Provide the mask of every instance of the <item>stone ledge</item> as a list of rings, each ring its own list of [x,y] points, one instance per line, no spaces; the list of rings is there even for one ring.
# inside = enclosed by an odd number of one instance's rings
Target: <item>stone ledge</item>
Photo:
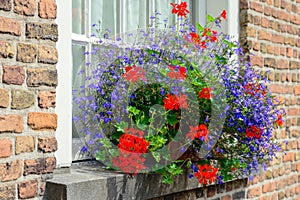
[[[89,166],[73,166],[68,170],[66,170],[62,173],[58,172],[54,173],[53,179],[47,181],[45,193],[43,200],[95,200],[99,199],[104,200],[143,200],[167,195],[179,192],[195,189],[201,187],[196,179],[188,179],[187,173],[177,177],[172,185],[162,184],[160,175],[152,174],[138,174],[133,177],[131,177],[125,174],[112,171],[103,170],[101,167]]]

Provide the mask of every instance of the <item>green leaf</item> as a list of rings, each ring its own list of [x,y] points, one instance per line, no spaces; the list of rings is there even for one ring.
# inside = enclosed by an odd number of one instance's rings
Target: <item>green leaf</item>
[[[112,157],[115,157],[119,156],[119,151],[116,149],[110,149],[108,150],[109,152]]]
[[[111,148],[112,147],[111,144],[110,140],[107,138],[104,138],[100,139],[100,141],[103,145],[105,148]]]
[[[196,26],[199,32],[202,32],[204,28],[198,23],[197,22]]]
[[[105,151],[98,151],[96,154],[96,160],[103,161],[105,161],[105,157],[106,153]]]
[[[176,114],[171,114],[167,116],[167,121],[170,125],[174,126],[173,125],[178,122],[178,120]]]
[[[156,162],[159,162],[161,158],[160,157],[160,153],[156,152],[152,152],[152,156],[155,158]]]
[[[162,179],[162,183],[168,184],[172,184],[173,183],[172,176],[167,175],[163,175]]]
[[[127,108],[129,112],[130,112],[134,115],[138,115],[140,113],[140,109],[139,111],[136,107],[130,106]]]
[[[116,130],[124,133],[124,130],[127,126],[128,128],[128,123],[123,121],[119,122],[121,123],[116,123],[114,126],[118,129]]]
[[[215,20],[215,18],[208,14],[207,17],[208,22],[214,22]]]

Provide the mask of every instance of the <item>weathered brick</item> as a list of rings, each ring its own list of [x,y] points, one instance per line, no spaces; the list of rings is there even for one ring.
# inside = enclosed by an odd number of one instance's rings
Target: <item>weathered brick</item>
[[[289,67],[289,61],[286,59],[277,59],[277,68],[282,69],[288,69]]]
[[[264,66],[269,67],[275,68],[276,66],[276,60],[273,58],[264,58]]]
[[[37,50],[35,45],[34,44],[18,43],[17,48],[17,61],[23,62],[26,63],[34,63],[36,60],[36,52]]]
[[[10,140],[8,139],[0,139],[0,158],[4,158],[9,157],[12,155],[12,144]]]
[[[15,51],[13,46],[12,43],[5,41],[0,41],[0,58],[13,58],[15,54]]]
[[[11,0],[0,0],[0,10],[9,11],[10,11],[12,7]]]
[[[39,3],[39,15],[41,18],[50,19],[55,19],[57,15],[57,6],[55,1],[53,0],[40,0]]]
[[[263,65],[263,58],[259,56],[252,56],[251,54],[250,59],[251,65],[254,65],[262,67]]]
[[[3,200],[15,200],[16,198],[16,194],[15,190],[16,192],[15,184],[8,184],[10,185],[6,185],[0,186],[0,199]],[[0,1],[1,3],[1,0]]]
[[[266,31],[261,30],[259,31],[258,32],[258,39],[261,40],[269,40],[267,41],[271,40],[271,34],[270,33]]]
[[[23,109],[31,107],[33,104],[34,106],[35,97],[33,93],[29,91],[21,90],[12,90],[12,99],[11,108],[14,109]]]
[[[272,34],[271,41],[275,43],[278,43],[283,44],[284,42],[284,37],[280,35]]]
[[[262,5],[256,2],[252,1],[250,3],[250,8],[258,12],[262,13],[263,9]]]
[[[52,70],[45,68],[29,68],[27,71],[27,85],[31,87],[46,86],[57,86],[57,72],[56,70]]]
[[[9,181],[18,179],[22,174],[22,161],[20,160],[16,160],[9,163],[4,163],[0,164],[0,181]]]
[[[27,122],[30,127],[35,130],[56,130],[57,126],[57,115],[52,113],[46,113],[32,112],[28,114],[28,122]]]
[[[5,132],[12,132],[21,133],[23,131],[24,127],[23,117],[20,115],[16,115],[10,114],[12,115],[0,115],[0,133]]]
[[[57,141],[55,137],[50,137],[48,138],[39,138],[38,141],[38,148],[44,152],[47,153],[51,152],[55,152],[57,149]]]
[[[290,69],[300,69],[300,62],[294,61],[290,61]]]
[[[46,158],[39,158],[35,160],[25,160],[24,163],[24,174],[25,176],[31,174],[40,174],[49,173],[53,172],[56,166],[56,159],[53,157],[50,157]]]
[[[261,187],[262,186],[257,186],[259,187],[253,187],[255,188],[248,189],[247,196],[247,197],[251,199],[252,198],[260,196],[262,194]]]
[[[35,137],[33,136],[18,136],[17,138],[16,136],[15,147],[15,152],[17,155],[21,153],[24,153],[33,152],[35,148]]]
[[[271,182],[264,184],[262,188],[263,193],[271,192],[275,190],[276,186],[274,182]]]
[[[3,83],[17,85],[22,85],[24,82],[25,76],[25,72],[23,67],[19,66],[3,66]]]
[[[290,18],[291,23],[298,25],[300,24],[300,20],[299,17],[300,19],[299,15],[291,15]]]
[[[8,107],[9,103],[9,91],[5,89],[0,89],[0,108],[4,108]]]
[[[289,153],[285,153],[287,154],[283,156],[283,162],[287,162],[292,161],[290,162],[294,161],[294,152],[287,152]]]
[[[54,107],[56,106],[56,92],[54,91],[41,91],[40,93],[39,91],[38,97],[38,101],[39,107],[43,108],[47,108],[47,109],[51,107],[55,108]]]
[[[285,37],[284,45],[285,44],[293,46],[295,45],[295,41],[293,37]]]
[[[58,61],[58,53],[56,48],[55,47],[45,46],[39,46],[38,49],[38,62],[43,63],[52,64],[56,64]]]
[[[56,24],[40,23],[27,23],[26,26],[26,37],[40,40],[40,39],[47,40],[55,41],[55,43],[58,39],[58,28]]]
[[[18,183],[18,192],[19,198],[24,199],[33,198],[37,196],[38,190],[38,181],[36,180],[28,180],[30,181],[25,181]]]
[[[294,91],[295,96],[296,95],[300,95],[300,86],[295,86]]]
[[[4,17],[0,17],[0,33],[13,34],[11,35],[20,36],[21,34],[21,26],[19,22],[13,19],[6,18]]]
[[[18,14],[29,16],[34,16],[34,15],[36,11],[36,1],[34,0],[14,0],[14,12]]]
[[[231,195],[228,195],[221,197],[221,200],[232,200],[232,199]]]

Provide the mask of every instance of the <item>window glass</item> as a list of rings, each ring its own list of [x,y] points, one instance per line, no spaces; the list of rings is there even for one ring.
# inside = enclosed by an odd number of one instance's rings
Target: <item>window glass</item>
[[[133,0],[127,0],[125,3],[125,5],[126,9],[124,10],[125,18],[125,31],[129,31],[134,30],[138,28],[143,28],[147,26],[147,21],[150,21],[147,19],[147,15],[149,12],[149,7],[146,5],[148,4],[147,1]]]
[[[85,32],[85,5],[84,0],[72,0],[72,32],[78,34],[84,34]]]

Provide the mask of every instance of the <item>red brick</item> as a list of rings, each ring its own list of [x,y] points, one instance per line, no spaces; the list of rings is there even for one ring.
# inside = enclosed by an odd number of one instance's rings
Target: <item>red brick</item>
[[[56,48],[55,47],[45,46],[39,46],[38,49],[38,62],[42,63],[51,64],[56,64],[58,61],[58,53]]]
[[[34,15],[36,11],[36,1],[34,0],[14,0],[14,12],[18,14],[29,16],[34,16]]]
[[[24,173],[23,173],[25,176],[31,174],[39,174],[52,173],[54,170],[56,166],[56,159],[53,157],[49,157],[47,158],[39,158],[35,160],[25,160],[24,163]]]
[[[258,32],[258,39],[261,40],[267,40],[267,41],[271,40],[271,34],[270,33],[266,31],[261,30],[259,31]]]
[[[9,11],[10,11],[12,6],[11,1],[12,0],[0,0],[0,10]]]
[[[274,182],[270,182],[265,184],[264,184],[262,188],[263,193],[271,192],[275,190],[275,186],[276,186]]]
[[[25,72],[23,67],[19,66],[3,66],[3,83],[17,85],[22,85],[24,83],[25,77]]]
[[[258,197],[262,194],[262,191],[260,186],[256,187],[254,187],[250,189],[248,189],[247,196],[247,197],[251,199],[251,198]]]
[[[4,158],[9,157],[12,155],[12,144],[10,140],[8,139],[0,139],[0,158]]]
[[[18,179],[22,174],[22,161],[20,160],[15,160],[10,163],[6,163],[0,164],[0,181],[9,181]]]
[[[37,196],[38,190],[38,181],[36,180],[28,180],[30,181],[25,181],[18,183],[18,192],[19,198],[24,199],[33,198]]]
[[[288,69],[289,67],[289,61],[286,59],[277,59],[277,68],[282,69]]]
[[[223,200],[232,200],[232,199],[231,195],[227,195],[225,196],[224,196],[220,199]]]
[[[280,19],[288,22],[289,20],[289,16],[290,16],[287,12],[280,10],[278,12],[278,18]]]
[[[291,20],[290,18],[291,23],[298,25],[300,24],[300,19],[299,15],[291,15]]]
[[[41,91],[40,93],[39,91],[38,98],[38,102],[40,103],[38,103],[41,108],[47,108],[47,109],[51,107],[55,108],[56,104],[56,95],[55,91]]]
[[[269,22],[267,18],[262,17],[261,22],[262,27],[268,28],[269,24]]]
[[[287,154],[283,156],[283,162],[289,162],[289,161],[293,162],[294,160],[294,152],[287,152],[289,153],[285,153]]]
[[[263,58],[259,56],[252,56],[251,54],[250,59],[251,65],[258,66],[262,67],[263,65]]]
[[[38,141],[38,148],[44,152],[47,153],[53,152],[57,150],[57,141],[55,137],[50,137],[46,138],[39,138]]]
[[[55,19],[57,15],[57,6],[55,1],[53,0],[40,0],[39,3],[39,15],[41,18],[50,19]]]
[[[271,38],[271,41],[275,43],[278,43],[283,44],[284,42],[284,37],[280,35],[273,34]]]
[[[23,118],[21,115],[16,115],[10,114],[12,115],[0,115],[0,133],[7,132],[11,132],[22,133],[23,129],[24,129],[24,125]]]
[[[250,3],[250,8],[258,12],[262,13],[263,9],[262,5],[256,2],[252,1]]]
[[[295,96],[296,95],[300,95],[300,86],[295,86],[294,91]]]
[[[15,20],[3,17],[0,17],[0,33],[4,33],[11,34],[16,36],[20,36],[21,34],[21,26],[19,22]]]
[[[32,112],[28,114],[28,120],[27,122],[30,127],[35,130],[56,130],[57,126],[57,115],[52,113],[46,113]]]
[[[287,114],[288,112],[289,117],[290,116],[298,115],[299,111],[299,109],[297,108],[289,108]]]
[[[294,61],[290,61],[290,69],[300,69],[300,62]]]

